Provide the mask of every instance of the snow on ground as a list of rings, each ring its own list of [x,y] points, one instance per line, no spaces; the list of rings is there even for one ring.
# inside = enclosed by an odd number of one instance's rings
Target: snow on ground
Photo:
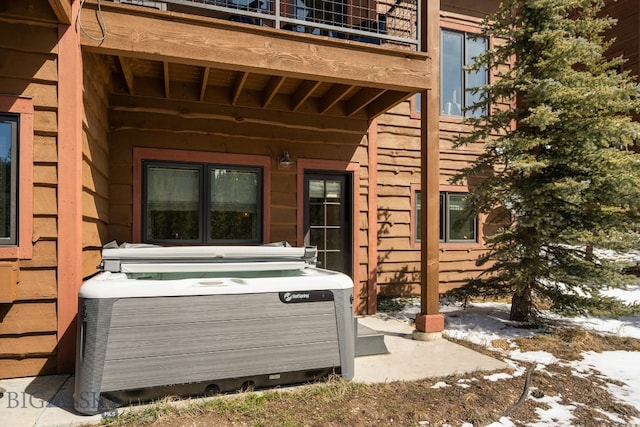
[[[536,370],[544,370],[545,366],[560,362],[552,354],[542,351],[522,352],[512,340],[518,337],[530,337],[540,333],[540,330],[514,327],[519,325],[508,320],[510,304],[502,303],[474,303],[465,309],[459,305],[442,305],[441,310],[445,315],[445,336],[478,344],[493,349],[495,344],[499,342],[503,351],[507,356],[505,362],[514,368],[513,376],[524,376],[527,370],[523,365],[536,363]],[[608,384],[608,391],[622,403],[640,408],[640,352],[618,351],[608,351],[600,353],[590,351],[582,353],[583,359],[579,361],[572,361],[569,365],[577,376],[597,376],[605,380],[612,380]],[[584,316],[572,318],[564,318],[549,315],[556,320],[561,321],[565,324],[604,334],[640,339],[640,316],[613,319]],[[560,403],[561,397],[543,397],[549,409],[538,409],[538,421],[528,426],[534,427],[551,425],[558,426],[572,426],[574,405]],[[629,303],[640,303],[640,284],[624,289],[606,290],[605,294],[619,298]],[[410,323],[419,311],[419,299],[403,300],[405,307],[393,315]],[[503,417],[497,422],[490,425],[493,427],[515,425],[508,417]],[[488,380],[497,381],[510,376],[502,373],[484,377]],[[601,410],[604,417],[616,422],[623,422],[618,416]],[[629,425],[640,426],[640,418],[634,418]],[[438,383],[437,387],[446,387],[447,383]]]

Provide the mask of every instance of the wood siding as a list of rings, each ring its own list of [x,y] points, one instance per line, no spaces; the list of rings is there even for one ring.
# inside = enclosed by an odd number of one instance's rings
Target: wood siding
[[[609,53],[613,56],[623,55],[627,61],[622,68],[630,71],[634,75],[638,76],[640,73],[640,5],[637,0],[619,0],[615,2],[607,1],[604,12],[611,17],[617,20],[617,24],[606,34],[608,38],[615,37],[616,40],[609,50]]]
[[[45,1],[25,1],[21,2],[7,2],[0,13],[0,49],[2,53],[0,64],[0,94],[31,97],[34,108],[33,163],[33,255],[31,259],[21,259],[17,261],[19,266],[19,282],[16,292],[16,301],[12,304],[0,304],[0,378],[5,378],[54,373],[56,369],[57,319],[56,315],[57,217],[56,191],[57,187],[57,115],[58,107],[57,90],[58,28],[49,4]]]
[[[405,101],[378,119],[378,200],[377,227],[378,261],[377,281],[380,295],[415,295],[420,293],[420,248],[411,244],[411,185],[420,186],[420,119],[410,117],[410,101]]]
[[[420,290],[420,246],[412,236],[415,230],[412,200],[412,190],[420,187],[420,119],[410,117],[411,102],[407,101],[379,118],[378,137],[378,280],[380,295],[418,295]],[[482,240],[485,228],[481,221],[479,228],[479,243],[440,243],[440,292],[462,285],[467,279],[475,276],[482,271],[474,262],[483,251]],[[456,149],[452,146],[454,136],[469,131],[462,124],[442,119],[440,126],[440,187],[442,191],[466,191],[462,188],[451,187],[450,180],[457,170],[471,163],[482,150],[480,145]]]
[[[82,274],[85,278],[96,272],[96,266],[100,263],[102,246],[108,242],[109,206],[109,182],[108,103],[109,81],[108,69],[102,57],[94,54],[83,54],[83,68],[88,71],[84,73],[83,155],[82,175],[83,189],[82,203],[83,211],[82,243],[83,249],[83,267]]]

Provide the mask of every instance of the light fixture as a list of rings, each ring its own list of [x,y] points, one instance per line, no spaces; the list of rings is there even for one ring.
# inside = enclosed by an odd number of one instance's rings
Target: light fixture
[[[292,165],[295,163],[291,158],[289,153],[288,150],[284,150],[282,155],[278,160],[278,164],[279,168],[286,169],[287,169]]]

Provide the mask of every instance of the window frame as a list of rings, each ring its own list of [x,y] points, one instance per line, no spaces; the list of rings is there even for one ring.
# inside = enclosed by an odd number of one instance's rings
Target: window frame
[[[450,201],[450,196],[455,195],[467,195],[469,192],[457,191],[440,191],[440,203],[441,201],[440,210],[441,219],[440,228],[440,243],[454,243],[458,244],[462,243],[466,244],[471,243],[478,243],[478,234],[479,224],[478,217],[473,218],[473,239],[451,239],[451,230],[452,232]]]
[[[220,245],[259,244],[262,240],[262,225],[260,220],[263,211],[262,204],[263,197],[262,193],[263,171],[261,167],[254,167],[237,165],[202,163],[204,162],[182,162],[151,160],[143,160],[143,196],[142,217],[142,239],[143,243],[164,244]],[[152,239],[147,236],[147,214],[148,174],[151,167],[161,167],[178,170],[195,170],[198,174],[198,237],[194,239]],[[258,218],[257,222],[256,239],[211,239],[211,189],[210,174],[217,169],[224,169],[236,171],[251,171],[257,174],[256,188],[257,192],[257,199],[256,214]]]
[[[439,209],[440,224],[439,225],[439,239],[440,245],[457,245],[472,246],[481,244],[482,239],[480,226],[481,222],[481,216],[474,218],[474,239],[461,240],[459,239],[450,239],[450,230],[449,226],[450,220],[450,213],[447,208],[448,204],[448,200],[447,195],[462,194],[469,194],[467,189],[450,188],[452,189],[441,189],[439,193],[440,204]],[[421,246],[421,238],[420,233],[422,224],[421,223],[420,212],[417,207],[418,200],[420,199],[420,209],[422,209],[422,201],[420,184],[411,184],[411,216],[410,239],[412,247],[417,248]]]
[[[270,205],[270,192],[271,158],[267,156],[178,150],[171,150],[134,147],[133,152],[133,170],[134,176],[133,181],[132,238],[133,242],[150,242],[161,244],[225,245],[238,244],[244,244],[249,245],[269,242],[270,236],[270,210],[266,208]],[[260,170],[260,177],[257,188],[260,194],[258,205],[259,218],[258,223],[258,238],[250,241],[242,240],[214,240],[207,237],[206,229],[201,230],[202,235],[198,241],[174,239],[167,240],[161,239],[145,240],[143,201],[145,193],[143,175],[145,171],[144,162],[152,164],[200,164],[204,165],[201,181],[206,181],[210,170],[207,166],[225,167],[229,169]],[[202,193],[200,199],[200,214],[205,213],[205,218],[199,221],[209,221],[208,206],[209,195]]]
[[[9,164],[9,182],[8,199],[9,205],[7,211],[9,222],[8,233],[7,237],[0,235],[0,246],[15,246],[17,242],[18,230],[18,202],[19,198],[17,181],[19,165],[18,144],[19,115],[15,114],[0,112],[0,123],[9,124],[9,153],[11,160]]]
[[[441,57],[440,70],[440,107],[439,117],[446,119],[459,121],[469,117],[476,117],[484,113],[480,112],[474,114],[470,114],[464,110],[468,107],[467,102],[470,95],[468,92],[468,86],[469,72],[461,70],[461,93],[460,114],[445,114],[443,91],[444,79],[444,62]],[[470,35],[477,35],[481,32],[479,28],[467,26],[441,24],[440,29],[440,52],[444,51],[442,44],[443,42],[443,36],[445,32],[453,33],[462,35],[462,50],[460,53],[460,58],[462,63],[462,67],[468,65],[467,52],[467,44]],[[490,71],[485,69],[485,84],[490,83]],[[485,51],[491,48],[491,39],[485,39]]]
[[[17,161],[15,179],[16,198],[15,203],[15,239],[10,242],[0,244],[0,259],[31,259],[33,254],[33,244],[32,240],[33,230],[33,161],[34,127],[33,123],[34,109],[32,98],[7,95],[0,95],[0,114],[17,117],[16,142]]]

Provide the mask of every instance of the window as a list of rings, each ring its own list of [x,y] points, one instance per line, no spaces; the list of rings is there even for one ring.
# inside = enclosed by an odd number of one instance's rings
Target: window
[[[476,242],[476,236],[477,220],[474,218],[465,218],[463,211],[465,203],[466,193],[460,193],[440,192],[440,240],[444,242]]]
[[[142,241],[149,242],[198,244],[261,243],[262,239],[262,168],[185,162],[143,161],[143,172]]]
[[[463,214],[466,193],[446,192],[440,192],[439,239],[441,242],[452,243],[473,242],[477,242],[477,220],[474,218],[466,219]],[[421,193],[418,189],[415,193],[414,201],[415,219],[416,224],[414,237],[416,242],[420,242],[421,238]]]
[[[420,118],[421,114],[421,93],[417,93],[411,98],[410,103],[410,114],[412,118]]]
[[[33,100],[28,97],[5,95],[0,95],[0,258],[7,259],[31,259],[33,254],[33,164],[34,160],[33,143]]]
[[[463,67],[474,64],[474,58],[486,51],[487,45],[485,38],[477,38],[472,34],[447,30],[441,30],[441,115],[448,116],[457,116],[478,117],[485,113],[485,109],[466,110],[480,100],[481,95],[477,93],[472,93],[470,89],[481,86],[487,83],[487,72],[483,69],[473,72],[466,72]]]
[[[18,134],[19,116],[12,114],[0,114],[0,245],[17,245],[17,219],[18,193],[17,189],[18,169]]]

